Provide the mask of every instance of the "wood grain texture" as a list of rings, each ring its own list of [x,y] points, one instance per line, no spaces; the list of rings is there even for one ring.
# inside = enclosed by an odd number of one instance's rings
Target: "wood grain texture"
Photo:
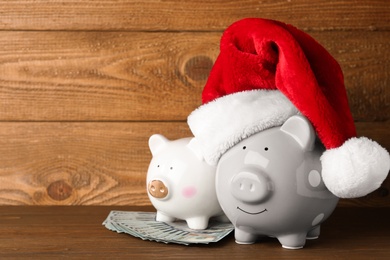
[[[195,109],[199,103],[202,84],[207,76],[196,71],[197,67],[196,61],[202,61],[202,56],[208,61],[206,75],[212,66],[212,61],[215,57],[219,40],[217,35],[200,35],[194,39],[193,35],[153,33],[75,33],[2,33],[3,56],[0,54],[1,78],[2,120],[173,120],[184,119],[183,114]]]
[[[242,245],[235,243],[233,232],[217,243],[211,243],[206,245],[194,244],[187,246],[146,241],[126,234],[119,234],[105,228],[102,223],[111,210],[155,212],[152,207],[115,207],[111,206],[103,207],[91,206],[87,207],[79,206],[68,207],[64,206],[41,207],[35,206],[22,206],[18,207],[2,206],[0,214],[0,258],[5,259],[158,259],[257,259],[275,259],[299,260],[359,259],[388,259],[390,252],[389,242],[390,238],[390,208],[338,208],[321,226],[321,234],[318,239],[307,240],[304,248],[299,250],[285,250],[275,238],[266,238],[249,245]]]
[[[390,8],[387,0],[364,0],[360,1],[348,0],[314,0],[310,1],[304,0],[287,1],[283,0],[266,0],[260,1],[256,0],[232,1],[216,0],[212,1],[204,0],[183,1],[179,0],[160,1],[156,0],[139,1],[131,0],[125,1],[97,0],[72,1],[16,0],[1,0],[0,5],[0,29],[7,30],[104,30],[181,31],[185,30],[200,31],[224,30],[231,23],[244,17],[257,17],[270,18],[287,22],[307,30],[337,30],[352,29],[377,30],[390,29]]]
[[[341,0],[299,0],[289,1],[281,0],[245,1],[201,0],[188,1],[174,0],[115,1],[111,0],[56,1],[30,0],[0,0],[0,205],[150,205],[145,190],[145,175],[151,157],[147,145],[149,135],[161,133],[172,139],[188,136],[190,132],[185,122],[188,114],[200,105],[202,89],[219,51],[219,42],[223,30],[233,22],[245,17],[262,17],[284,21],[306,31],[321,43],[339,62],[344,72],[347,92],[352,113],[357,123],[358,133],[376,140],[389,150],[390,109],[390,6],[387,0]],[[362,199],[340,201],[340,206],[357,206],[390,207],[389,194],[390,184],[389,177],[379,190]]]
[[[174,33],[110,32],[7,32],[0,32],[0,120],[8,121],[108,121],[149,120],[157,121],[178,120],[185,120],[189,113],[199,106],[201,92],[213,63],[218,54],[221,33]],[[360,31],[330,31],[310,33],[340,62],[345,75],[345,83],[350,100],[350,105],[354,118],[359,121],[384,120],[390,119],[390,69],[390,32],[368,32],[363,40]]]
[[[189,113],[199,105],[202,88],[217,54],[220,34],[176,33],[153,33],[47,32],[0,32],[0,93],[1,99],[0,120],[29,120],[48,121],[69,120],[73,121],[126,120],[184,120]]]
[[[13,205],[150,205],[146,192],[146,175],[151,156],[147,143],[150,136],[155,133],[160,133],[171,139],[186,137],[191,135],[186,123],[174,123],[170,122],[162,123],[140,122],[130,123],[30,123],[9,123],[0,123],[0,204]],[[390,206],[390,182],[386,181],[381,189],[362,199],[342,201],[339,205]],[[386,138],[382,139],[386,134],[390,126],[390,121],[385,124],[381,123],[357,123],[359,133],[373,139],[379,139],[386,148],[390,150],[390,140]]]
[[[0,123],[0,204],[53,205],[51,204],[70,205],[99,205],[119,204],[124,205],[143,205],[149,203],[147,198],[145,184],[147,168],[151,157],[148,146],[148,138],[155,133],[162,133],[170,139],[185,137],[190,135],[188,128],[184,123]]]

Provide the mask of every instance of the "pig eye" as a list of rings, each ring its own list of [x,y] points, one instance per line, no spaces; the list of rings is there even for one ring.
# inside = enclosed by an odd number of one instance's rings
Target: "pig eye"
[[[243,146],[243,150],[244,150],[248,147],[245,146]]]
[[[265,147],[264,150],[267,151],[270,149],[267,147]]]
[[[170,170],[173,170],[173,167],[170,167]]]
[[[161,165],[157,165],[158,169],[160,166]]]

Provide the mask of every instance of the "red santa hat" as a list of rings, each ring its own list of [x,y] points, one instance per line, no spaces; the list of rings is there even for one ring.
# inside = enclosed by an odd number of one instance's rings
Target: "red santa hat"
[[[253,134],[268,128],[282,125],[291,115],[300,114],[308,118],[326,149],[321,158],[323,179],[328,189],[338,197],[350,198],[363,196],[378,188],[386,177],[390,168],[390,157],[388,152],[377,143],[364,137],[357,138],[354,122],[350,111],[341,68],[335,59],[317,42],[307,34],[290,25],[276,21],[256,18],[247,18],[232,24],[223,34],[220,45],[220,53],[212,69],[202,94],[202,105],[188,116],[188,123],[193,134],[202,145],[205,158],[208,163],[215,165],[223,154],[237,143]]]

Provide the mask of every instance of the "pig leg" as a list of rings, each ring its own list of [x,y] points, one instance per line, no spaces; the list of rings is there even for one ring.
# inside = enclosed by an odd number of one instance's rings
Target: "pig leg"
[[[209,220],[209,217],[203,216],[201,217],[195,217],[186,219],[187,224],[189,228],[193,229],[202,230],[207,228]]]
[[[175,221],[175,218],[171,217],[166,215],[160,211],[157,211],[156,217],[156,221],[163,222],[171,222]]]
[[[309,240],[316,239],[319,237],[320,233],[320,226],[317,226],[315,227],[308,232],[306,240],[307,239]]]
[[[290,249],[301,249],[305,245],[306,239],[306,233],[298,233],[296,234],[290,234],[279,236],[277,238],[282,245],[283,248]]]
[[[237,244],[252,244],[256,241],[257,235],[244,230],[237,227],[235,229],[235,239]]]

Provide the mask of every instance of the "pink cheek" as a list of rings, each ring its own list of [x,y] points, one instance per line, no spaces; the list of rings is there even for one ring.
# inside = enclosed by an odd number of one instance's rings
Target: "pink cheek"
[[[184,188],[183,187],[182,194],[185,198],[190,198],[194,196],[197,192],[196,188],[192,186],[189,186]]]

